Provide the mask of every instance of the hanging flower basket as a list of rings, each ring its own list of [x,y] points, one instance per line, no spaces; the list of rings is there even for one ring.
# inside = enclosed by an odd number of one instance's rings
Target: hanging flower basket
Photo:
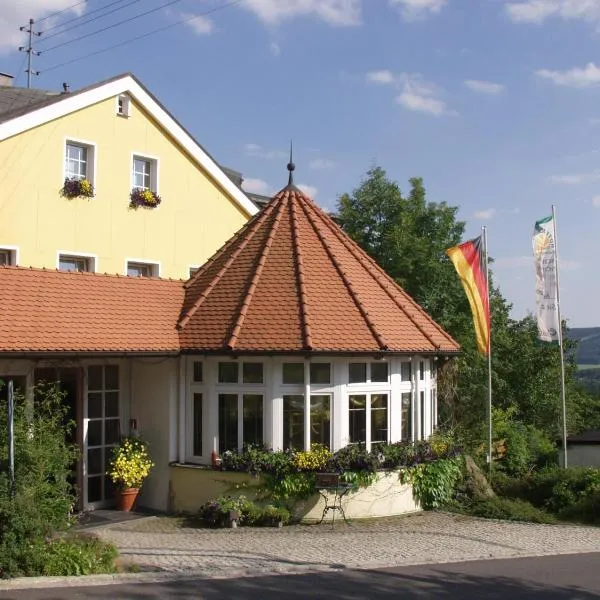
[[[131,190],[129,208],[136,209],[140,207],[147,208],[156,208],[161,202],[161,197],[151,190],[138,188],[135,188]]]
[[[90,198],[94,196],[94,189],[92,184],[89,180],[72,177],[73,178],[65,178],[64,184],[61,193],[62,196],[68,198],[85,197]]]

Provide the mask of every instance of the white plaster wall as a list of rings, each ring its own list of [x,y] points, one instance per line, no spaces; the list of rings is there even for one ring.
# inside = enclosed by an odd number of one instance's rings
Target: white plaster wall
[[[400,483],[398,471],[377,473],[377,480],[367,488],[361,488],[355,492],[350,492],[342,498],[342,506],[347,519],[351,519],[395,516],[423,510],[413,497],[411,485]],[[318,494],[305,501],[300,503],[296,506],[295,515],[305,521],[320,521],[326,501]],[[334,511],[329,510],[324,520],[332,520]],[[328,505],[334,502],[333,494],[329,494]],[[335,511],[335,519],[341,518],[340,511]]]
[[[569,467],[600,467],[600,445],[581,445],[567,446],[568,455],[567,459]],[[562,466],[563,462],[563,454],[561,449],[559,452],[559,458]]]
[[[131,401],[130,418],[137,420],[138,435],[148,441],[151,458],[155,465],[150,475],[143,485],[138,502],[140,506],[157,510],[167,510],[169,506],[169,462],[173,460],[171,439],[176,436],[176,414],[171,407],[177,398],[178,380],[177,359],[133,359],[131,366]]]

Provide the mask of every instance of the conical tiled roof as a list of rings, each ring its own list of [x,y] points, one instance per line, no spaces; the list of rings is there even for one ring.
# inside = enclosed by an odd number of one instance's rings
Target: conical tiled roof
[[[253,352],[396,353],[451,353],[459,351],[459,345],[439,326],[356,244],[337,225],[298,188],[290,184],[275,196],[268,205],[213,256],[186,284],[184,307],[178,326],[182,351],[249,353]]]

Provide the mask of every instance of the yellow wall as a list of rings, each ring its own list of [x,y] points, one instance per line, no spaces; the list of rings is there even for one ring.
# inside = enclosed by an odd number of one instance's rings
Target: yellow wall
[[[56,268],[58,251],[97,255],[96,271],[124,274],[126,258],[160,262],[160,276],[187,279],[190,265],[200,265],[250,218],[241,207],[214,183],[132,99],[131,117],[125,118],[116,115],[116,98],[104,101],[0,142],[0,246],[19,246],[19,265]],[[96,143],[96,197],[67,199],[58,195],[63,183],[65,142],[69,138]],[[159,158],[159,193],[163,201],[157,209],[128,209],[133,153]]]

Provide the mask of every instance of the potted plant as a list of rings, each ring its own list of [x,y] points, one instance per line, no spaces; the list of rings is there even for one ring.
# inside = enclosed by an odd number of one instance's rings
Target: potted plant
[[[63,187],[61,191],[61,196],[68,198],[85,197],[90,198],[94,196],[94,191],[92,183],[88,179],[73,177],[69,178],[65,178]]]
[[[156,208],[161,202],[161,197],[156,193],[149,189],[133,188],[130,194],[130,199],[129,208],[136,209],[140,207],[147,208]]]
[[[129,436],[122,439],[121,444],[113,449],[107,473],[117,488],[117,506],[119,510],[130,511],[137,497],[140,487],[154,465],[149,456],[146,442],[135,436]]]

